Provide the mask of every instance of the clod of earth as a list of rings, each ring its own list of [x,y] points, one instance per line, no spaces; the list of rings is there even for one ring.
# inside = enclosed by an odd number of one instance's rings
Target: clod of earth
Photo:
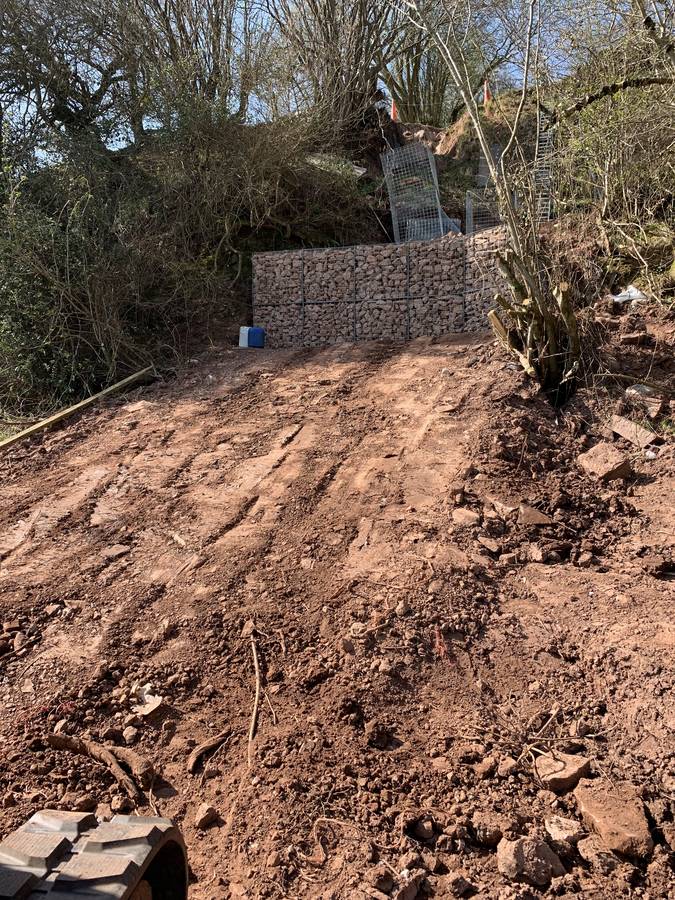
[[[506,832],[510,830],[511,823],[505,817],[489,812],[477,812],[472,819],[472,823],[477,842],[485,847],[496,848],[499,843]]]
[[[441,900],[445,897],[447,898],[454,897],[460,898],[475,893],[477,889],[464,870],[458,869],[446,875],[441,876],[435,884],[435,896]]]
[[[381,863],[368,872],[366,876],[366,880],[371,887],[386,894],[390,893],[394,885],[394,879],[391,871]]]
[[[420,890],[425,880],[425,872],[417,872],[410,876],[393,894],[394,900],[415,900],[419,897]]]
[[[608,876],[617,870],[621,864],[620,859],[609,850],[601,839],[594,835],[578,840],[577,849],[581,858],[591,867],[592,871],[599,875]]]
[[[644,858],[652,851],[654,844],[645,814],[643,804],[632,785],[625,783],[613,785],[604,781],[584,779],[579,784],[574,792],[578,808],[584,822],[590,830],[598,834],[608,849],[630,858]]]
[[[373,747],[384,750],[392,743],[393,736],[391,729],[379,722],[373,720],[366,723],[364,730],[365,737],[368,744]]]

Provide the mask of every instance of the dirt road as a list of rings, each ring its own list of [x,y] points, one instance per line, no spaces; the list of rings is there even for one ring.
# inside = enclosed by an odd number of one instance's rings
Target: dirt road
[[[672,897],[675,777],[674,622],[672,612],[672,445],[650,463],[634,455],[635,479],[602,487],[579,473],[575,461],[600,429],[583,397],[567,415],[558,417],[484,337],[391,347],[367,344],[318,352],[220,351],[202,359],[174,382],[137,390],[0,461],[0,609],[6,628],[0,663],[1,740],[0,834],[45,805],[121,810],[131,806],[106,769],[86,759],[44,747],[44,734],[53,731],[133,746],[161,772],[138,811],[175,817],[184,830],[194,877],[190,898],[369,897],[461,896],[461,876],[480,898],[559,895]],[[631,793],[623,800],[656,848],[615,856],[583,833],[592,827],[572,786],[552,792],[533,762],[552,751],[572,754],[596,782]],[[524,873],[510,874],[494,849],[501,837],[549,842],[558,860],[535,885]],[[226,730],[227,739],[189,774],[186,762],[195,745]],[[576,821],[581,833],[569,841],[553,838],[545,823],[557,814]],[[260,699],[254,741],[248,742],[255,693],[254,646],[261,662]],[[136,711],[143,685],[163,702],[146,716]],[[213,805],[218,819],[205,829],[194,818],[202,803]],[[611,795],[601,803],[608,818],[618,815]]]

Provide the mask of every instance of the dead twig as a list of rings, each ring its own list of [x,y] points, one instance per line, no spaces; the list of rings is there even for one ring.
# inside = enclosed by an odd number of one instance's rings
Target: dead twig
[[[336,819],[325,817],[319,817],[314,822],[311,833],[315,844],[315,850],[311,855],[299,854],[307,864],[319,868],[323,866],[328,859],[328,855],[320,837],[318,831],[321,826],[338,826],[342,828],[351,828],[359,832],[360,829],[352,823]]]
[[[440,658],[446,659],[450,663],[450,654],[439,624],[436,624],[434,634],[434,653]]]
[[[339,596],[345,591],[350,590],[359,583],[356,579],[352,579],[347,581],[342,582],[340,586],[328,597],[326,602],[330,602]]]
[[[250,635],[251,647],[253,658],[256,682],[255,695],[250,724],[248,739],[248,749],[247,753],[248,759],[248,766],[251,767],[252,761],[252,749],[257,727],[261,690],[261,673],[258,655],[258,651],[254,629]]]
[[[277,723],[277,716],[267,691],[265,691],[264,695],[267,703],[269,707],[272,718],[273,723],[276,727]]]
[[[143,801],[143,794],[135,782],[121,767],[116,756],[122,748],[109,748],[94,742],[66,735],[52,734],[47,735],[45,739],[47,745],[57,750],[67,750],[76,754],[88,757],[107,767],[115,779],[124,789],[129,797],[137,801]],[[150,763],[133,754],[136,759],[134,764],[138,771],[148,772],[152,767]],[[129,754],[133,751],[125,751],[126,761],[128,765]]]
[[[187,765],[187,769],[190,774],[194,774],[201,758],[205,754],[218,749],[231,735],[231,731],[229,728],[224,731],[200,744],[193,750],[188,759]]]
[[[149,804],[155,816],[160,817],[161,813],[154,793],[154,777],[149,787],[148,792],[148,798]]]

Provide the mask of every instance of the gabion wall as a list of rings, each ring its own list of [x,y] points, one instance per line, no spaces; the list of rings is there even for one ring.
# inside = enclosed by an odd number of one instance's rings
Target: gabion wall
[[[499,228],[481,232],[470,238],[448,235],[438,240],[400,244],[365,245],[347,248],[261,253],[253,256],[254,293],[253,302],[254,323],[266,329],[268,347],[322,347],[336,342],[382,339],[400,341],[426,335],[437,337],[447,333],[482,330],[487,327],[486,314],[500,282],[493,255],[504,242],[503,230]]]

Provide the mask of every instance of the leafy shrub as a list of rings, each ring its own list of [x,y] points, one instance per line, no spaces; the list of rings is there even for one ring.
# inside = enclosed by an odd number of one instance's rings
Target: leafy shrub
[[[155,132],[143,146],[111,152],[83,141],[63,144],[58,158],[19,175],[17,168],[4,172],[4,201],[0,206],[0,406],[16,412],[53,407],[80,396],[152,361],[160,364],[187,351],[195,325],[202,330],[213,318],[247,320],[247,285],[253,250],[352,242],[370,236],[374,223],[351,166],[318,167],[311,157],[316,145],[311,129],[300,119],[253,127],[233,123],[216,126],[201,118],[185,121],[173,133]]]

